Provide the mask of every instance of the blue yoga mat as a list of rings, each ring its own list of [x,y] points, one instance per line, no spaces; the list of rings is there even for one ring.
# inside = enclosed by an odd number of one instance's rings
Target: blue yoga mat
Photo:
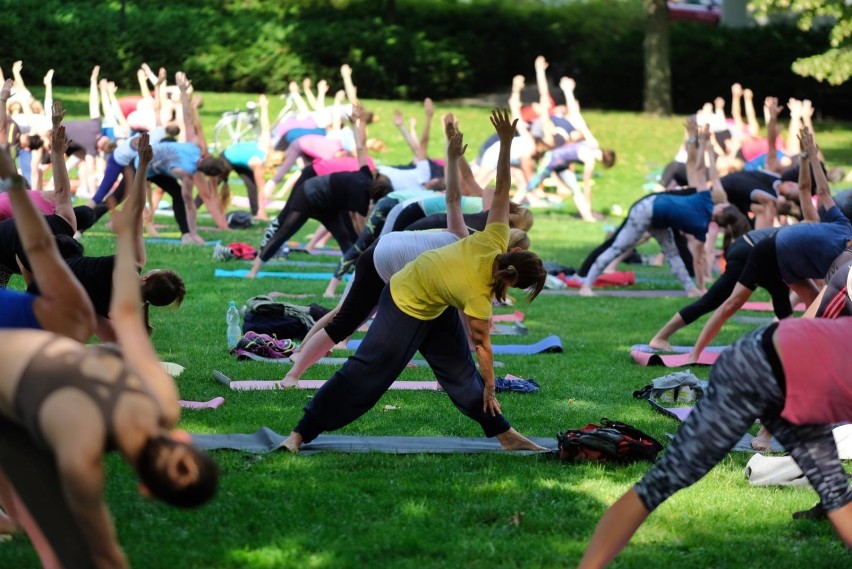
[[[170,238],[150,237],[146,237],[144,242],[151,244],[171,244],[182,245],[181,238]],[[204,242],[204,246],[213,246],[222,242],[219,240],[209,240]]]
[[[530,355],[542,353],[561,353],[563,350],[561,339],[555,335],[551,335],[533,344],[492,344],[492,353],[497,354],[522,355]],[[346,345],[348,349],[357,350],[361,343],[361,340],[349,340]]]
[[[328,281],[333,277],[333,273],[329,272],[316,273],[312,272],[289,272],[267,271],[261,271],[257,274],[257,278],[283,278],[305,280],[317,280]],[[216,268],[214,274],[215,277],[229,278],[245,278],[249,271],[248,269],[243,269],[227,270]],[[348,280],[351,275],[346,275],[343,280]]]

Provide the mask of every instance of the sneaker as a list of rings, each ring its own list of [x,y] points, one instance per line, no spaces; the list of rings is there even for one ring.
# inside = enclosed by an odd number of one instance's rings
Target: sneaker
[[[248,351],[264,357],[283,358],[289,357],[296,348],[296,343],[289,339],[277,339],[265,334],[260,334],[253,331],[248,331],[240,341],[235,349]]]
[[[229,247],[221,244],[216,244],[214,247],[213,253],[212,255],[213,259],[226,261],[234,259],[234,255]]]

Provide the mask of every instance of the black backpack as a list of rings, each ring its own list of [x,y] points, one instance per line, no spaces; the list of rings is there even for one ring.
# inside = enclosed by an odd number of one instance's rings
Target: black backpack
[[[258,295],[246,301],[243,324],[243,332],[253,331],[257,333],[264,334],[277,338],[299,340],[303,339],[315,322],[330,310],[319,305],[313,304],[307,307],[277,301],[267,295]]]
[[[631,425],[603,418],[600,425],[590,424],[579,430],[569,430],[557,435],[560,459],[568,461],[575,460],[586,460],[609,463],[626,464],[642,460],[655,463],[657,455],[663,447],[657,440]]]

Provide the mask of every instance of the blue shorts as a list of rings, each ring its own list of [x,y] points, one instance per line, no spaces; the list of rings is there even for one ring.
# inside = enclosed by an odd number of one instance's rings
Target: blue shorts
[[[0,329],[7,328],[26,328],[43,329],[36,318],[33,309],[33,304],[37,296],[28,293],[13,291],[5,289],[0,289]]]

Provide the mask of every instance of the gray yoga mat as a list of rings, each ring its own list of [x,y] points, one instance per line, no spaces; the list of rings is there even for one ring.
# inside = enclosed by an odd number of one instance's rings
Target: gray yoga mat
[[[299,454],[311,454],[321,452],[356,453],[374,452],[396,454],[408,454],[421,453],[430,454],[507,452],[502,450],[496,438],[474,437],[436,437],[382,436],[321,435],[311,442],[302,446]],[[264,453],[279,450],[286,437],[279,434],[265,426],[252,434],[192,434],[194,445],[206,450],[229,449],[257,453]],[[552,451],[558,450],[558,445],[556,439],[529,437],[536,443]],[[517,451],[512,454],[542,454],[543,451]]]
[[[751,444],[753,436],[747,433],[732,447],[731,452],[745,452],[752,453],[759,452],[752,449]],[[785,453],[786,451],[774,437],[771,441],[771,446],[769,451],[759,451],[762,452],[781,453]],[[670,440],[675,436],[667,432],[666,437]]]

